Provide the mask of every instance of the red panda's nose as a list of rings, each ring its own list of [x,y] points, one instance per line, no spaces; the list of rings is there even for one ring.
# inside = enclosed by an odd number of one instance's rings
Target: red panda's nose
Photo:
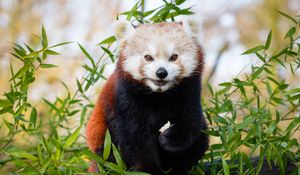
[[[166,69],[162,67],[160,67],[156,72],[156,76],[161,79],[163,79],[167,77],[168,75],[168,73]]]

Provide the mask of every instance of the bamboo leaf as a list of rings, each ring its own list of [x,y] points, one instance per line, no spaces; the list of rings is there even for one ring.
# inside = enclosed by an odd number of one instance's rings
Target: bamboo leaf
[[[53,55],[58,55],[60,54],[52,50],[47,49],[44,53],[46,54]]]
[[[116,41],[116,37],[114,36],[110,36],[112,37],[109,37],[105,39],[96,45],[110,44],[111,44]]]
[[[94,61],[90,54],[86,51],[84,47],[78,43],[79,46],[81,50],[84,54],[90,61],[92,64],[93,68],[97,67],[96,66]]]
[[[78,137],[80,133],[81,127],[81,126],[75,130],[73,134],[68,137],[63,147],[65,149],[71,146],[75,141]]]
[[[230,175],[230,171],[229,166],[223,156],[222,157],[222,161],[223,171],[225,175]]]
[[[270,31],[267,38],[265,45],[265,48],[266,50],[269,49],[272,38],[272,31]]]
[[[54,48],[59,46],[66,45],[74,42],[71,42],[73,41],[69,42],[65,42],[59,43],[49,47],[50,48]]]
[[[262,50],[265,49],[265,46],[259,45],[261,46],[257,46],[248,50],[241,54],[244,55],[251,54]]]
[[[50,68],[59,67],[53,64],[41,64],[41,66],[40,64],[41,68]]]
[[[23,158],[28,159],[32,161],[37,161],[37,157],[29,153],[24,151],[18,150],[19,151],[11,152],[10,151],[10,155],[14,156],[18,158]]]
[[[114,61],[114,56],[109,49],[105,48],[106,47],[101,46],[102,50],[106,53],[107,53],[110,58],[112,62],[113,64],[115,60]]]
[[[31,123],[34,127],[35,128],[36,127],[37,115],[37,111],[35,107],[33,107],[31,113],[29,123],[30,121],[30,125]]]
[[[47,48],[48,46],[48,40],[47,35],[43,24],[42,29],[42,44],[43,48]]]
[[[296,24],[297,24],[297,20],[292,17],[289,15],[281,11],[276,10],[278,13],[287,18]]]
[[[122,158],[118,150],[114,144],[112,144],[113,152],[114,157],[117,163],[117,165],[123,169],[126,169],[126,167],[125,163]]]
[[[106,132],[104,144],[103,159],[106,160],[107,160],[110,154],[111,148],[111,137],[109,131],[107,130]]]
[[[292,37],[295,32],[296,32],[296,28],[294,27],[292,27],[292,29],[291,27],[287,33],[286,32],[285,39],[289,37]]]
[[[187,0],[177,0],[175,1],[176,5],[180,5],[186,1]]]
[[[8,81],[11,81],[19,77],[23,76],[23,74],[25,74],[30,68],[30,66],[26,64],[22,67],[22,68],[18,70],[18,72]]]

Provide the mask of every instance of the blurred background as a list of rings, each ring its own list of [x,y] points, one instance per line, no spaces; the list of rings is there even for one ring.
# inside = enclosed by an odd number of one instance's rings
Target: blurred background
[[[137,0],[92,0],[86,1],[78,0],[0,0],[0,100],[3,93],[9,90],[9,81],[11,77],[10,64],[16,71],[22,66],[21,62],[11,56],[13,43],[28,43],[32,46],[40,47],[40,31],[43,24],[47,32],[49,45],[72,40],[74,43],[53,49],[61,54],[47,58],[47,62],[59,66],[51,69],[39,69],[34,83],[30,85],[29,94],[29,102],[39,108],[38,113],[40,118],[51,116],[46,107],[42,102],[41,97],[53,102],[58,97],[65,96],[66,92],[61,82],[66,83],[72,93],[77,90],[76,79],[80,79],[86,74],[86,70],[82,68],[82,64],[90,64],[76,43],[83,45],[96,61],[101,57],[103,51],[97,44],[113,34],[113,24],[116,20],[119,13],[130,10]],[[215,89],[220,82],[232,81],[232,77],[245,76],[244,73],[251,72],[251,65],[259,64],[256,57],[241,55],[244,51],[265,42],[268,34],[272,28],[272,43],[271,52],[276,52],[287,43],[283,39],[290,27],[290,22],[275,10],[282,11],[292,16],[300,15],[300,0],[294,0],[189,0],[182,4],[182,8],[192,7],[191,9],[195,14],[187,16],[199,24],[200,28],[199,40],[205,52],[205,67],[203,81],[203,99],[208,101],[211,97],[208,91],[207,84],[211,84]],[[298,68],[295,76],[281,68],[271,69],[277,80],[283,79],[294,87],[299,87],[299,81],[300,73]],[[39,141],[21,132],[14,139],[14,146],[20,147],[34,143]],[[88,97],[93,103],[98,94],[105,80],[100,80],[90,91]],[[162,0],[145,0],[144,11],[151,10],[164,4]],[[108,64],[103,72],[106,77],[113,71],[114,66],[108,57],[102,61]],[[0,121],[0,135],[5,140],[8,130],[2,128],[5,116]],[[79,122],[79,117],[72,119],[73,123],[68,120],[67,124],[72,131]],[[177,20],[184,20],[185,17],[180,16]],[[211,143],[219,141],[213,138]],[[259,86],[265,91],[266,86]],[[296,138],[300,139],[299,132]],[[3,156],[0,154],[0,163]],[[118,17],[122,19],[123,15]],[[10,121],[12,118],[7,117]]]
[[[59,66],[58,68],[47,69],[46,73],[40,70],[37,82],[33,85],[34,93],[29,93],[32,100],[38,99],[42,96],[50,99],[62,93],[60,80],[70,85],[75,88],[75,77],[81,77],[84,72],[81,66],[86,60],[76,43],[77,42],[81,44],[96,58],[101,55],[101,49],[96,44],[113,34],[112,24],[116,19],[118,13],[129,10],[137,2],[133,0],[122,1],[116,0],[91,0],[87,1],[77,0],[25,0],[0,0],[0,82],[0,93],[8,88],[9,72],[9,66],[11,61],[15,61],[9,57],[12,46],[11,42],[23,43],[30,43],[38,45],[40,39],[35,35],[40,33],[41,26],[44,25],[47,31],[50,44],[65,41],[74,41],[74,44],[65,46],[57,50],[61,55],[53,57],[50,62]],[[299,15],[300,5],[300,0],[245,0],[241,1],[231,0],[190,0],[182,5],[188,7],[192,6],[192,11],[196,13],[189,17],[197,21],[200,26],[200,32],[199,39],[205,51],[205,81],[209,81],[212,85],[216,85],[221,82],[230,80],[233,76],[237,76],[241,70],[245,71],[250,70],[250,66],[255,60],[250,57],[240,55],[243,51],[265,41],[269,31],[272,27],[273,33],[273,43],[284,43],[276,41],[284,38],[285,32],[288,28],[287,20],[283,20],[276,10],[280,10],[292,15]],[[157,0],[147,0],[145,3],[145,10],[159,7],[164,2]],[[108,66],[105,71],[107,76],[114,66]],[[12,65],[17,65],[17,62]]]

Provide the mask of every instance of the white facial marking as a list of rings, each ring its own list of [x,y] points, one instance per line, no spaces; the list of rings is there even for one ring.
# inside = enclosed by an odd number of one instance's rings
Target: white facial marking
[[[175,48],[174,43],[169,43],[167,46],[167,54],[170,55],[174,54],[174,50]]]
[[[127,57],[126,61],[125,59],[124,62],[124,71],[128,72],[132,75],[134,79],[141,80],[143,78],[141,74],[139,69],[139,65],[140,65],[142,60],[138,57],[140,56],[134,56],[130,57]]]
[[[149,53],[147,54],[151,55],[156,55],[157,51],[157,49],[155,45],[156,44],[151,43],[153,44],[149,44],[147,47],[147,52],[146,50],[145,54]]]
[[[167,23],[163,25],[147,24],[143,25],[135,29],[135,31],[130,37],[126,39],[126,46],[122,51],[124,54],[123,70],[131,74],[134,79],[141,81],[153,91],[158,92],[164,92],[178,84],[182,78],[189,77],[195,70],[198,64],[197,51],[197,45],[189,34],[187,34],[183,26],[177,23]],[[166,77],[162,79],[157,77],[156,73],[159,68],[164,68],[168,73]],[[174,61],[168,59],[174,54],[178,55],[178,59]],[[154,60],[144,60],[145,55],[151,56]]]
[[[145,83],[148,87],[150,87],[153,91],[158,92],[164,92],[168,90],[168,89],[172,87],[171,83],[166,84],[162,86],[158,86],[155,84],[154,83],[154,82],[150,80],[146,80]]]
[[[197,56],[193,53],[186,53],[181,55],[181,62],[184,68],[184,74],[181,76],[186,77],[187,77],[191,75],[195,69],[197,65],[198,61],[194,58]]]

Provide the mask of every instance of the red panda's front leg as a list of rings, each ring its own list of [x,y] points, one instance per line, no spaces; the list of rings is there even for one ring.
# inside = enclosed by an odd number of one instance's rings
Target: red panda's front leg
[[[96,152],[100,148],[103,143],[104,138],[105,134],[106,126],[104,114],[104,105],[100,98],[95,107],[87,125],[86,135],[87,137],[87,143],[91,151]]]
[[[88,123],[86,131],[87,143],[91,151],[95,153],[97,153],[102,146],[104,141],[105,134],[107,129],[106,117],[109,113],[113,111],[114,98],[115,94],[115,87],[116,75],[115,73],[110,76],[110,77],[106,83],[102,90],[99,98],[96,104]],[[97,172],[97,168],[95,163],[94,161],[89,169],[89,172]]]
[[[106,126],[106,124],[104,118],[104,105],[100,98],[95,107],[87,125],[86,134],[87,139],[87,143],[91,151],[92,151],[97,154],[97,150],[102,146],[105,134]],[[88,172],[98,172],[97,163],[94,161],[92,161],[88,170]]]

